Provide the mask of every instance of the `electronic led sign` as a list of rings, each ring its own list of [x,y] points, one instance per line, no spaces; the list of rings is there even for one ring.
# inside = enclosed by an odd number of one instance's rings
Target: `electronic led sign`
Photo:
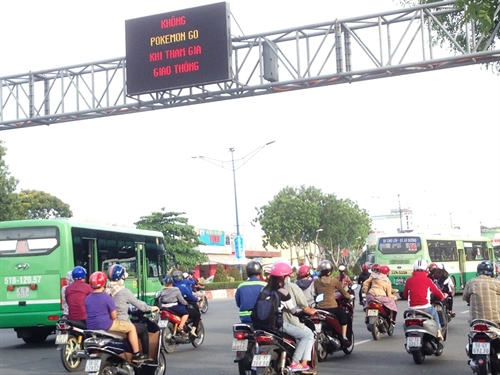
[[[125,21],[126,41],[126,64],[127,94],[131,95],[211,83],[226,81],[230,79],[230,66],[231,62],[230,51],[230,39],[229,4],[224,2],[150,16],[133,19]]]

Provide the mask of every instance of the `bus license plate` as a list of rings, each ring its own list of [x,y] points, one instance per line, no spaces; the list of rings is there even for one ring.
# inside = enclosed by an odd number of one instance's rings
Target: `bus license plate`
[[[68,339],[68,334],[59,334],[56,336],[55,343],[57,345],[63,345],[67,343]]]
[[[161,328],[164,328],[168,326],[168,320],[161,320],[158,322],[158,326]]]
[[[378,310],[376,309],[368,309],[367,316],[378,316]]]
[[[254,367],[265,367],[269,366],[271,359],[271,355],[254,355],[251,366]]]
[[[234,338],[233,337],[232,347],[232,351],[240,351],[244,352],[247,350],[248,346],[248,339],[241,340]]]
[[[90,359],[86,361],[85,370],[85,372],[91,373],[92,372],[99,372],[101,364],[101,360],[99,359]]]
[[[419,337],[407,337],[407,346],[410,347],[420,347],[421,345],[421,338]]]
[[[490,343],[488,342],[473,342],[472,345],[472,354],[483,355],[489,355],[490,353]]]
[[[16,289],[16,293],[17,297],[29,297],[30,290],[29,287],[19,287]]]

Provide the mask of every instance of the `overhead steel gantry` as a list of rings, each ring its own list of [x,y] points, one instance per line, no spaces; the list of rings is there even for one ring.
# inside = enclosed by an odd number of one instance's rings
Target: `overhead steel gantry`
[[[467,49],[461,49],[456,36],[449,33],[438,20],[439,16],[454,13],[463,19],[463,10],[454,8],[455,0],[450,0],[409,8],[253,35],[232,37],[232,79],[228,82],[177,89],[147,94],[128,96],[126,92],[126,61],[124,57],[5,77],[1,77],[0,108],[0,130],[16,129],[168,108],[338,84],[347,83],[469,65],[500,61],[500,50],[492,50],[493,37],[499,33],[496,29],[489,40],[481,40],[471,25],[466,26]],[[439,48],[438,31],[457,51],[450,52]]]

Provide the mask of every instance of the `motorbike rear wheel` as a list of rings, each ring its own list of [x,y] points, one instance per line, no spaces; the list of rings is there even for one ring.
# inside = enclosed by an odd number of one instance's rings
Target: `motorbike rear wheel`
[[[173,332],[174,328],[173,323],[169,322],[167,327],[163,329],[161,333],[162,347],[165,351],[166,353],[170,354],[174,352],[176,348],[177,345],[171,333]],[[171,334],[171,339],[167,339],[167,334]]]
[[[381,336],[380,330],[379,330],[377,322],[375,322],[372,324],[371,331],[372,335],[374,340],[379,340]]]
[[[480,375],[489,375],[493,372],[490,371],[490,363],[489,361],[485,361],[483,364],[479,365],[478,366],[478,370],[477,374]]]
[[[316,352],[318,356],[318,362],[322,362],[326,360],[328,353],[325,346],[328,341],[328,339],[324,333],[325,332],[320,332],[317,337],[315,345],[316,345]]]
[[[412,352],[412,354],[414,361],[416,364],[420,364],[424,363],[425,357],[425,355],[422,348],[421,348],[417,351]]]
[[[198,337],[196,338],[191,342],[194,347],[196,348],[202,345],[203,343],[205,334],[203,322],[200,321],[198,327],[197,332],[196,332]]]
[[[64,367],[68,372],[72,372],[77,371],[81,363],[82,359],[73,356],[73,352],[74,353],[81,349],[81,345],[78,343],[78,339],[75,335],[70,335],[65,345],[62,346],[61,351],[61,360]]]

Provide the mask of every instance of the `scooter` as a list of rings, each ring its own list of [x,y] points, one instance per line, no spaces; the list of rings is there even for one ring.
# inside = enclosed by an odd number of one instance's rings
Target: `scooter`
[[[415,364],[421,364],[425,361],[425,356],[431,355],[440,356],[442,355],[447,334],[447,319],[443,311],[443,302],[436,302],[432,304],[438,312],[441,324],[441,329],[444,341],[438,340],[438,328],[437,323],[431,315],[421,310],[412,309],[404,311],[404,328],[406,340],[405,348],[408,354],[412,354]]]
[[[473,373],[481,375],[498,374],[500,370],[500,361],[499,357],[500,353],[500,327],[498,324],[488,320],[482,319],[475,319],[470,324],[470,331],[468,335],[468,343],[465,349],[467,354],[470,359],[468,363],[473,372]]]
[[[338,306],[344,309],[348,315],[347,332],[347,337],[351,343],[349,347],[342,346],[342,329],[337,317],[329,312],[316,308],[317,313],[309,317],[315,326],[316,334],[316,349],[319,363],[325,361],[328,355],[342,350],[346,355],[350,355],[354,348],[353,315],[354,309],[353,302],[344,298],[342,294],[337,293],[336,298]],[[354,298],[354,290],[358,287],[356,284],[347,290]],[[324,296],[321,294],[316,297],[317,303],[322,301]]]
[[[391,319],[391,310],[386,307],[383,303],[379,301],[375,298],[370,300],[367,304],[365,309],[366,313],[366,322],[367,328],[372,334],[374,340],[379,340],[382,333],[386,333],[390,336],[394,334],[395,325]]]
[[[147,324],[149,339],[149,356],[153,360],[136,363],[132,361],[133,353],[129,342],[125,334],[111,332],[98,330],[88,330],[84,332],[90,337],[84,340],[83,346],[88,358],[86,362],[85,372],[90,375],[165,375],[166,371],[166,354],[161,348],[160,329],[154,320],[154,313],[151,319],[145,317],[143,312],[138,310],[130,312],[134,315],[132,321],[140,322]]]
[[[291,375],[294,373],[290,367],[293,355],[296,345],[296,339],[282,331],[278,331],[269,329],[258,329],[254,331],[255,349],[251,364],[251,375],[266,375],[270,374]],[[315,345],[312,346],[311,360],[308,364],[311,371],[317,373],[318,369],[317,364],[318,358]],[[306,315],[301,315],[300,319],[308,328],[315,332],[315,327],[313,322]]]
[[[57,350],[61,350],[61,361],[65,369],[69,372],[77,371],[83,359],[88,357],[83,349],[83,341],[85,337],[85,333],[86,325],[79,321],[73,321],[66,318],[60,318],[56,326],[56,335],[55,344],[58,345]]]
[[[233,324],[233,334],[232,351],[236,352],[236,356],[233,362],[238,364],[239,375],[251,375],[252,373],[251,366],[256,343],[254,337],[254,330],[252,324],[240,323]]]

